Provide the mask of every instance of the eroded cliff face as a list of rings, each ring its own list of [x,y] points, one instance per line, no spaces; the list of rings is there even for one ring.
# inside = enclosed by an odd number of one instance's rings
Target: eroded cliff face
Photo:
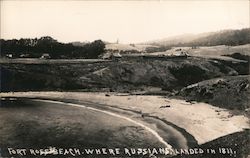
[[[205,80],[217,77],[236,75],[239,73],[238,72],[226,64],[218,60],[193,57],[189,57],[187,58],[166,59],[158,58],[152,58],[148,59],[142,58],[134,58],[128,59],[128,58],[104,62],[64,64],[1,64],[2,87],[2,91],[7,91],[12,90],[16,91],[37,90],[77,90],[98,91],[102,90],[109,91],[115,91],[124,92],[132,90],[144,90],[150,87],[157,87],[163,90],[171,91],[180,89],[191,84]]]
[[[219,66],[212,64],[219,61],[197,58],[189,58],[187,59],[164,60],[150,59],[146,59],[128,60],[112,63],[103,69],[94,72],[88,75],[93,81],[97,81],[99,83],[103,83],[110,88],[115,90],[119,87],[124,90],[132,88],[133,89],[142,89],[147,86],[163,88],[161,89],[165,90],[169,90],[178,89],[191,84],[208,79],[220,76],[237,75],[237,71],[226,65],[223,65],[223,71]]]

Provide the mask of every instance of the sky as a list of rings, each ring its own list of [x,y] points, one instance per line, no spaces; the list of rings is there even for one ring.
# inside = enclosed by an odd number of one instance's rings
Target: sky
[[[119,39],[120,43],[136,43],[165,38],[172,36],[190,33],[195,34],[205,32],[210,32],[228,29],[234,29],[249,28],[250,0],[215,0],[217,1],[205,0],[201,1],[195,0],[154,0],[148,1],[144,0],[136,1],[96,1],[62,0],[0,0],[1,6],[1,24],[0,37],[6,39],[32,38],[44,36],[50,36],[61,42],[84,41],[92,41],[97,39],[101,39],[105,41],[114,42]]]

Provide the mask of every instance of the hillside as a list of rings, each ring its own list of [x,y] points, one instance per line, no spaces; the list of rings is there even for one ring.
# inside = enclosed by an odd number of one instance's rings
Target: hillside
[[[12,90],[16,91],[39,90],[87,90],[94,91],[99,90],[127,92],[133,90],[139,91],[146,90],[151,87],[156,87],[159,89],[170,91],[179,89],[194,83],[213,78],[231,75],[236,75],[240,73],[242,67],[248,63],[235,63],[211,59],[201,58],[196,57],[168,59],[162,58],[152,58],[134,57],[132,58],[123,58],[119,60],[92,62],[83,62],[67,63],[65,60],[64,63],[58,64],[52,62],[48,62],[32,64],[20,63],[7,64],[1,63],[1,74],[3,77],[1,83],[1,91],[7,91]]]
[[[195,40],[199,38],[205,37],[212,34],[210,31],[209,33],[193,34],[183,34],[181,35],[173,36],[166,38],[155,40],[150,41],[142,43],[143,44],[149,44],[156,45],[160,46],[158,45],[172,46],[180,44],[189,42]]]
[[[235,46],[236,45],[241,45],[250,43],[250,28],[244,28],[246,29],[236,30],[227,30],[215,32],[211,32],[198,34],[186,34],[173,37],[164,39],[147,42],[144,43],[148,44],[158,45],[171,46],[207,46],[226,45],[231,45]]]
[[[250,117],[250,107],[249,103],[250,97],[250,76],[248,75],[243,75],[241,76],[232,76],[222,77],[204,81],[190,85],[182,89],[182,90],[176,95],[181,96],[187,100],[193,101],[204,102],[224,108],[232,110],[238,110],[245,111]]]

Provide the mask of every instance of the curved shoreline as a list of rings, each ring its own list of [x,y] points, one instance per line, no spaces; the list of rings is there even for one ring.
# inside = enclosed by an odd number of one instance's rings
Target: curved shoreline
[[[151,128],[144,125],[134,120],[132,120],[132,119],[125,116],[124,116],[107,111],[102,110],[95,108],[79,104],[63,102],[62,101],[58,101],[42,99],[34,99],[32,100],[38,101],[42,101],[54,103],[60,104],[64,104],[75,107],[83,108],[87,108],[87,109],[103,113],[116,117],[126,120],[135,124],[142,127],[143,128],[149,132],[157,138],[159,142],[160,142],[166,146],[167,148],[172,149],[172,146],[165,141],[157,132],[151,129]]]
[[[163,118],[157,117],[159,116],[154,116],[149,114],[149,115],[144,116],[145,118],[149,118],[156,119],[156,120],[164,122],[165,124],[174,128],[178,131],[187,139],[187,143],[188,147],[193,147],[198,145],[198,143],[196,139],[195,140],[194,136],[187,132],[185,129],[178,126],[173,123],[170,122]],[[100,105],[102,105],[104,107],[108,107],[108,108],[110,107],[116,109],[132,112],[136,114],[139,114],[140,116],[141,113],[135,110],[129,109],[127,109],[123,108],[110,105],[102,104],[98,103]],[[97,103],[95,103],[84,101],[84,103],[91,104],[98,104]],[[81,102],[83,102],[82,100]]]
[[[105,113],[116,117],[120,114],[124,114],[127,113],[127,115],[131,115],[131,113],[135,114],[136,115],[141,115],[141,113],[135,110],[123,108],[105,104],[91,102],[89,101],[82,101],[84,100],[79,101],[72,99],[54,99],[56,98],[50,99],[48,96],[47,98],[43,97],[15,97],[17,98],[30,99],[36,101],[43,101],[55,103],[64,104],[71,106],[83,108],[87,108],[91,110],[95,110],[96,111]],[[142,122],[147,123],[151,123],[146,119],[150,119],[157,124],[157,122],[163,123],[164,124],[173,128],[180,133],[181,133],[186,140],[187,146],[189,148],[193,147],[198,146],[198,143],[196,139],[189,133],[184,129],[164,119],[157,116],[145,115],[143,120],[139,120]],[[136,121],[129,118],[126,120],[134,123],[144,128],[154,135],[161,143],[170,148],[172,148],[172,144],[175,144],[176,142],[171,141],[171,144],[167,143],[164,139],[164,135],[160,135],[160,134],[154,131],[150,128],[146,126],[141,123],[136,122]],[[120,119],[121,118],[123,119],[127,116],[121,115]],[[160,127],[156,127],[158,128],[158,130],[164,131]]]

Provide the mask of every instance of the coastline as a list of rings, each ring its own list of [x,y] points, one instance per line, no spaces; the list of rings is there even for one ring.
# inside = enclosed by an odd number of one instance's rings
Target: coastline
[[[190,140],[194,137],[192,141],[197,140],[198,144],[202,144],[223,136],[249,128],[249,121],[246,117],[241,115],[237,116],[232,116],[228,110],[220,108],[215,107],[208,104],[202,103],[197,103],[191,104],[182,100],[164,98],[159,96],[133,96],[125,94],[109,93],[108,96],[104,93],[74,92],[13,92],[11,93],[0,93],[1,97],[17,97],[34,98],[66,101],[78,103],[91,103],[98,104],[101,106],[105,104],[109,107],[117,109],[128,110],[139,113],[143,114],[147,118],[152,118],[160,120],[169,125],[179,130],[182,134],[184,133],[185,137]],[[162,109],[159,107],[167,104],[171,107]],[[185,132],[190,134],[189,137]]]

